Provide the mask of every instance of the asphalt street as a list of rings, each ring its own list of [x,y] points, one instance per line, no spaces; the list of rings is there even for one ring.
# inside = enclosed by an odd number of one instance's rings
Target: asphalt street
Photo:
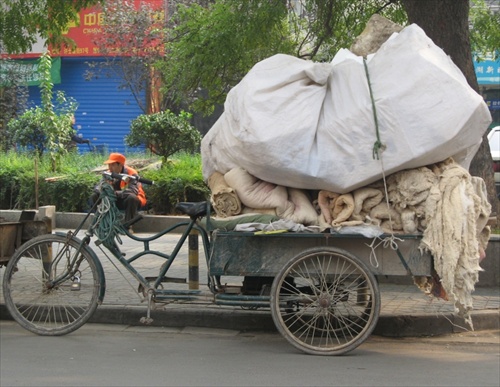
[[[89,324],[69,335],[58,337],[44,337],[31,334],[10,321],[0,321],[0,386],[107,386],[305,386],[497,386],[500,374],[500,352],[499,331],[472,332],[420,338],[388,338],[374,335],[359,347],[346,355],[328,357],[307,355],[290,346],[279,334],[271,332],[244,332],[236,330],[185,327],[181,328],[132,326],[109,324]]]

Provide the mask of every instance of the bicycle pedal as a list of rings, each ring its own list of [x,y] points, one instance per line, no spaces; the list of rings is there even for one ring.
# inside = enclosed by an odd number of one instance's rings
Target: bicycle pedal
[[[72,284],[70,286],[71,291],[79,291],[81,288],[81,281],[79,277],[75,277],[73,280]]]

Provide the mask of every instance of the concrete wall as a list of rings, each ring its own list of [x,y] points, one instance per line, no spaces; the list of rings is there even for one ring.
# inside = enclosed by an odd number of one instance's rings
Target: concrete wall
[[[185,216],[169,216],[143,215],[144,219],[133,225],[134,232],[154,233],[164,229],[180,222],[189,221],[189,218]],[[88,215],[84,213],[62,212],[57,212],[53,218],[52,216],[53,225],[53,229],[57,228],[62,229],[76,229],[85,218]],[[17,222],[20,217],[21,211],[15,210],[0,210],[0,218],[4,218],[7,222]],[[94,216],[93,214],[90,214],[84,224],[85,228],[89,226]],[[40,220],[44,215],[39,211],[35,219]],[[183,228],[179,228],[174,231],[182,232]]]
[[[189,221],[189,218],[184,216],[170,216],[148,215],[143,215],[143,219],[133,225],[134,232],[145,233],[153,233],[158,232],[181,222]],[[75,229],[83,220],[87,214],[75,213],[57,213],[56,222],[56,227],[64,229]],[[92,220],[94,215],[91,213],[84,226],[89,226]],[[177,228],[175,232],[182,232],[184,228]]]

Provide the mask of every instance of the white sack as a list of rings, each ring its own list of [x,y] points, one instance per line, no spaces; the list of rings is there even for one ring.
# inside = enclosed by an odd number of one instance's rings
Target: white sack
[[[224,112],[202,141],[203,174],[206,180],[215,170],[225,173],[236,167],[242,167],[259,179],[288,187],[307,189],[322,189],[340,193],[346,193],[382,178],[381,162],[373,159],[372,152],[376,137],[371,101],[362,58],[354,55],[347,50],[341,50],[331,63],[315,63],[280,54],[257,63],[227,97]],[[481,96],[469,87],[463,75],[447,55],[428,38],[420,27],[411,24],[389,40],[369,59],[368,66],[378,117],[380,139],[387,147],[383,154],[383,163],[386,175],[404,169],[416,168],[452,157],[466,169],[481,142],[482,136],[492,119]]]
[[[249,174],[245,169],[237,167],[231,170],[224,175],[224,178],[226,182],[235,192],[245,206],[252,208],[281,208],[286,206],[288,202],[288,195],[287,188],[285,187],[263,181]]]

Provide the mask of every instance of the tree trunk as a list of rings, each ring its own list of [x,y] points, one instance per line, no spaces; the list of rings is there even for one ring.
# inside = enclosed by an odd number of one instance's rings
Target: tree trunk
[[[469,84],[475,91],[479,92],[479,88],[473,65],[469,33],[468,19],[469,11],[469,0],[402,0],[410,22],[419,25],[433,42],[447,53],[465,76]],[[470,174],[482,177],[486,184],[488,193],[488,198],[492,206],[492,212],[500,216],[499,209],[499,202],[496,195],[492,165],[492,160],[486,132],[483,137],[483,141],[470,166]],[[479,131],[485,128],[478,128]]]

